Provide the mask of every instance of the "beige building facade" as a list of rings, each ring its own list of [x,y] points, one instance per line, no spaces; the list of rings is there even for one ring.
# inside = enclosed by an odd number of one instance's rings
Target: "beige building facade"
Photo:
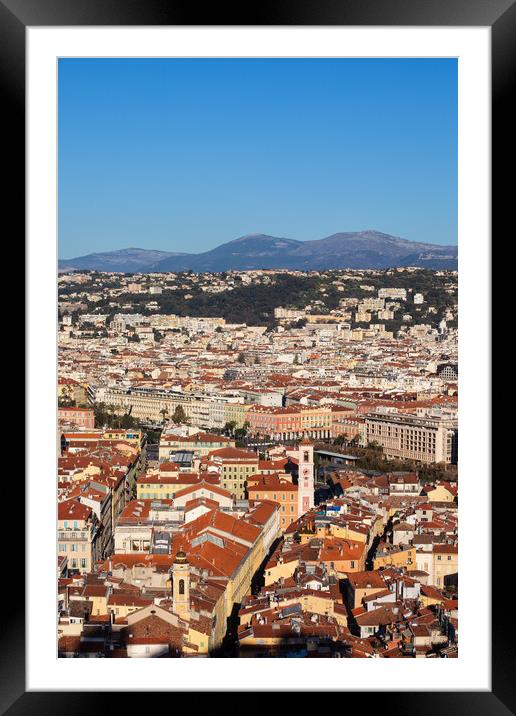
[[[375,442],[381,446],[387,458],[407,459],[422,463],[436,463],[455,464],[457,460],[458,418],[441,416],[389,413],[370,413],[365,417],[367,443]]]

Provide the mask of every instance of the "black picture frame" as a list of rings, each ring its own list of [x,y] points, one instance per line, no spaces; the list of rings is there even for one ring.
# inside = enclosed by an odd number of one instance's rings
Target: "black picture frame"
[[[330,0],[287,2],[263,2],[234,9],[215,3],[200,9],[198,4],[163,0],[0,0],[0,83],[3,98],[4,145],[12,154],[12,161],[5,160],[4,171],[10,177],[3,191],[4,217],[13,216],[15,230],[12,235],[23,254],[25,217],[25,29],[34,26],[168,25],[172,26],[205,25],[490,26],[492,34],[492,237],[511,227],[509,214],[514,203],[514,182],[503,177],[509,162],[512,136],[516,127],[514,105],[510,91],[516,63],[516,7],[513,0]],[[511,603],[505,594],[511,574],[508,554],[511,543],[509,533],[510,519],[503,497],[493,488],[493,544],[492,573],[503,577],[492,582],[492,604],[501,606],[492,610],[492,690],[488,692],[409,692],[371,692],[367,693],[367,708],[376,708],[402,714],[466,713],[473,715],[516,713],[515,680],[516,668]],[[3,613],[0,679],[0,710],[12,716],[28,713],[60,713],[83,714],[100,707],[102,712],[119,704],[120,692],[102,692],[100,700],[95,692],[27,692],[25,684],[25,608],[21,598],[14,606],[12,601]],[[479,619],[487,618],[490,604],[480,604]],[[135,705],[144,694],[132,692],[131,699]],[[346,702],[357,694],[347,692]],[[23,554],[18,540],[18,559]],[[325,689],[323,683],[313,687]]]

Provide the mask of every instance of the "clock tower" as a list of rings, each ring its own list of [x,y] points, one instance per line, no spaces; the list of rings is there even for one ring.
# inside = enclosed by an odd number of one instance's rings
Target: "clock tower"
[[[298,517],[310,510],[314,505],[314,450],[313,445],[308,439],[303,439],[298,446]]]

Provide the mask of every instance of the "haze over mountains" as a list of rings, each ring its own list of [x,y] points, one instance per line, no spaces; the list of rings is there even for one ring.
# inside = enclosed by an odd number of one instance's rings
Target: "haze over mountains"
[[[223,244],[211,250],[197,254],[160,251],[131,248],[108,252],[96,253],[76,258],[59,260],[59,270],[90,270],[133,273],[148,272],[175,272],[191,270],[196,273],[260,269],[320,270],[345,268],[364,269],[379,269],[409,266],[432,269],[457,270],[458,247],[411,241],[377,231],[370,230],[358,232],[341,232],[318,240],[302,241],[259,234],[249,234]]]

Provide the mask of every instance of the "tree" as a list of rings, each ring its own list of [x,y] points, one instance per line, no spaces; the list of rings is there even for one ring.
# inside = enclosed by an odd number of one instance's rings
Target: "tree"
[[[228,435],[232,435],[234,432],[237,424],[236,421],[232,420],[225,423],[224,430]]]
[[[173,422],[177,424],[183,424],[187,422],[187,417],[186,413],[184,409],[181,405],[177,405],[172,416]]]
[[[63,394],[61,398],[58,399],[58,407],[76,407],[76,401],[68,394]]]
[[[245,421],[242,427],[234,430],[234,436],[237,440],[241,440],[247,436],[248,430],[250,423],[247,421]]]
[[[118,416],[116,413],[116,405],[107,405],[103,403],[97,403],[94,405],[95,425],[98,427],[122,427],[134,427],[136,424],[136,420],[127,414],[123,416]]]
[[[164,422],[165,422],[167,415],[168,417],[169,412],[167,407],[166,406],[160,409],[162,410],[159,411],[162,416]]]
[[[245,363],[245,356],[243,352],[239,353],[238,358],[237,357],[238,362],[242,364]]]
[[[124,414],[119,422],[120,428],[127,429],[134,428],[138,426],[137,420],[128,413]]]

